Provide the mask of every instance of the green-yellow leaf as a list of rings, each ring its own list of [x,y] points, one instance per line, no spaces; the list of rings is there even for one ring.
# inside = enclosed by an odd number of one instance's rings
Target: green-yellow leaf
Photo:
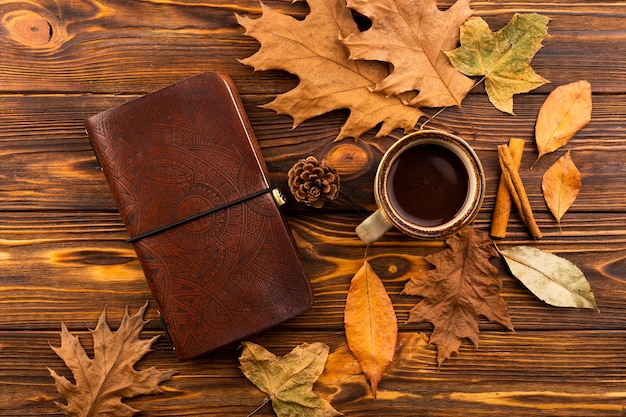
[[[588,281],[581,270],[570,261],[555,255],[530,246],[517,246],[500,251],[513,275],[523,283],[530,291],[547,304],[559,307],[572,307],[598,309]]]
[[[322,343],[303,344],[294,348],[291,352],[282,357],[278,357],[259,345],[249,342],[243,342],[243,350],[240,360],[241,368],[244,375],[262,391],[267,394],[278,417],[291,417],[295,416],[310,417],[329,417],[342,415],[325,400],[317,396],[312,390],[313,385],[323,371],[329,352],[329,347]]]
[[[483,19],[479,17],[470,17],[461,28],[460,41],[461,47],[447,53],[452,64],[460,71],[469,76],[485,76],[485,88],[493,105],[501,111],[513,114],[513,95],[528,92],[548,82],[530,67],[530,62],[536,53],[542,46],[541,42],[547,33],[548,18],[539,14],[532,13],[528,14],[515,14],[509,23],[503,28],[494,34]]]

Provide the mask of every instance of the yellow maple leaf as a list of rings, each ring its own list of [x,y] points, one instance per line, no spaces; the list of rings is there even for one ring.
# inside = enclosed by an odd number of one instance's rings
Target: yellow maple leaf
[[[454,50],[446,53],[455,67],[460,71],[469,76],[483,76],[485,80],[485,88],[490,100],[495,107],[504,112],[513,114],[513,95],[528,92],[549,82],[538,74],[530,67],[530,63],[535,54],[542,46],[542,41],[547,34],[548,17],[535,13],[515,14],[506,26],[494,33],[490,29],[487,23],[480,17],[469,18],[461,28],[460,40],[461,46]]]
[[[263,347],[254,343],[243,341],[243,351],[240,358],[241,369],[245,376],[261,390],[268,395],[264,403],[271,401],[272,406],[278,417],[300,416],[305,417],[332,417],[342,415],[330,403],[313,392],[313,386],[317,379],[323,371],[329,352],[329,347],[322,343],[304,343],[296,347],[283,357],[278,357]]]

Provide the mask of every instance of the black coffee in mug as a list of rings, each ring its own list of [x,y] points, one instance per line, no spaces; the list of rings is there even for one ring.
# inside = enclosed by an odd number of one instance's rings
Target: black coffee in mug
[[[472,222],[481,208],[485,191],[485,180],[484,171],[478,157],[469,144],[462,139],[450,133],[434,130],[420,130],[409,133],[392,144],[385,152],[378,166],[374,183],[374,194],[378,208],[357,226],[355,230],[360,240],[369,245],[382,238],[384,234],[394,226],[400,231],[412,237],[420,239],[438,239],[451,235]]]
[[[443,146],[431,143],[414,145],[400,152],[390,166],[387,179],[387,191],[389,202],[401,217],[412,223],[424,227],[440,226],[452,220],[464,206],[468,197],[469,185],[469,174],[462,160],[451,150]]]

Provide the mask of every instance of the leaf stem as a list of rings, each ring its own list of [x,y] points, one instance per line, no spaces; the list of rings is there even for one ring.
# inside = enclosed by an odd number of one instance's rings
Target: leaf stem
[[[247,416],[248,417],[250,417],[257,413],[259,411],[267,404],[271,401],[271,397],[269,396],[267,396],[260,405]]]
[[[485,74],[482,78],[475,82],[475,84],[471,87],[470,91],[474,89],[477,86],[482,83],[483,83],[486,78],[486,76]]]

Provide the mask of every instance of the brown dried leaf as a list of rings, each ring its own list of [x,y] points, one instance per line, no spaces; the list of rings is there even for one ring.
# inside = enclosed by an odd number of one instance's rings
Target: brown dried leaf
[[[398,97],[388,97],[372,90],[377,83],[389,74],[388,64],[380,62],[367,62],[350,60],[347,48],[339,39],[360,31],[343,0],[309,0],[310,13],[302,21],[275,11],[262,3],[263,14],[260,18],[252,19],[237,15],[237,20],[246,30],[245,34],[258,40],[262,46],[255,54],[240,61],[259,70],[280,69],[298,76],[300,81],[297,87],[276,97],[273,101],[263,106],[278,113],[290,115],[294,121],[294,128],[306,120],[337,109],[349,109],[350,113],[336,140],[352,137],[356,139],[380,123],[381,127],[376,137],[388,135],[394,129],[401,128],[407,131],[413,128],[423,113],[416,108],[405,105]]]
[[[579,193],[582,183],[582,175],[575,165],[571,157],[571,152],[569,151],[558,160],[544,173],[542,181],[542,188],[545,200],[550,210],[555,217],[560,227],[560,223],[561,219],[574,202]]]
[[[375,91],[382,91],[389,95],[395,95],[417,89],[419,93],[408,103],[416,106],[431,107],[460,106],[461,102],[473,85],[473,81],[455,69],[451,64],[444,52],[456,48],[459,40],[459,28],[473,12],[469,5],[471,0],[457,0],[451,7],[444,11],[439,10],[436,0],[348,0],[348,7],[356,10],[371,19],[372,27],[366,31],[349,36],[343,41],[351,52],[350,59],[377,60],[391,63],[394,69],[388,77],[377,83]]]
[[[61,347],[50,346],[53,350],[65,363],[72,372],[75,380],[74,384],[48,367],[57,389],[67,400],[67,405],[56,403],[67,416],[77,417],[98,416],[112,416],[121,417],[133,415],[139,411],[123,403],[121,398],[130,398],[140,395],[160,393],[159,383],[169,379],[176,372],[170,370],[162,371],[153,367],[139,371],[135,370],[134,366],[151,348],[158,336],[148,339],[139,339],[139,335],[147,322],[142,319],[149,303],[147,303],[134,315],[130,317],[127,310],[117,331],[112,333],[106,321],[106,309],[101,315],[95,330],[91,330],[94,342],[94,354],[93,359],[88,356],[77,337],[70,333],[62,322]]]
[[[498,256],[498,252],[486,233],[471,227],[467,227],[446,240],[448,248],[425,257],[436,268],[409,278],[402,293],[424,297],[418,304],[411,309],[407,323],[416,323],[427,321],[434,325],[434,330],[430,338],[430,343],[436,344],[438,352],[438,364],[440,365],[454,353],[458,352],[462,339],[467,338],[477,346],[478,342],[480,315],[513,331],[513,327],[508,312],[508,305],[499,293],[502,286],[501,278],[496,267],[489,262],[489,258]]]
[[[349,347],[359,362],[364,373],[370,381],[373,395],[376,396],[378,383],[384,372],[393,360],[397,337],[397,320],[392,303],[382,282],[366,260],[363,265],[352,279],[346,302],[344,320],[346,337]]]
[[[535,129],[535,137],[539,153],[538,159],[547,154],[563,146],[580,130],[591,121],[592,103],[591,84],[583,80],[569,84],[560,86],[553,90],[546,99],[539,112]]]

